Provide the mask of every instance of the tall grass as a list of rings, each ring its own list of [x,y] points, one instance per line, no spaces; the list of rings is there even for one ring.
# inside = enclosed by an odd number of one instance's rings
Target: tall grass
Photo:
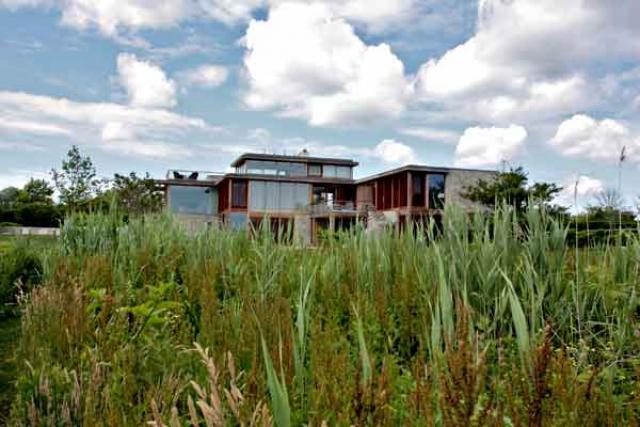
[[[585,250],[575,250],[566,244],[566,229],[543,211],[532,209],[522,219],[506,208],[488,215],[470,215],[449,207],[440,226],[432,222],[421,228],[372,236],[358,229],[310,249],[281,243],[265,229],[251,235],[221,229],[189,233],[169,217],[161,215],[123,221],[118,213],[79,215],[66,220],[58,246],[42,259],[42,283],[22,302],[22,333],[17,356],[21,364],[11,418],[14,425],[207,425],[576,425],[622,425],[640,423],[640,331],[639,288],[640,242],[636,234]]]

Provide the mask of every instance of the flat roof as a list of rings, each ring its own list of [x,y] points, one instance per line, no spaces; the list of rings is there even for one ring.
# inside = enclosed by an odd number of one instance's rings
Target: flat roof
[[[275,161],[309,163],[318,163],[354,167],[359,165],[359,163],[351,159],[321,157],[303,156],[279,155],[275,154],[245,153],[240,156],[230,164],[233,167],[237,167],[248,160]]]
[[[498,170],[463,168],[449,167],[443,167],[423,165],[407,165],[386,171],[366,177],[356,180],[357,184],[365,183],[371,181],[388,176],[407,171],[416,172],[445,173],[458,171],[463,172],[470,172],[492,174],[498,174]]]

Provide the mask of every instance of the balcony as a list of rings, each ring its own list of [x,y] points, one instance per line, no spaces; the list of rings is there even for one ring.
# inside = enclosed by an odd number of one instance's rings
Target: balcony
[[[213,182],[215,183],[221,180],[224,176],[224,174],[219,172],[202,171],[180,170],[169,170],[166,175],[166,181],[174,181],[183,180],[187,181],[208,182]]]
[[[339,203],[333,202],[335,203],[325,203],[313,204],[309,206],[309,211],[312,216],[327,216],[331,214],[340,215],[357,215],[366,214],[370,210],[370,206],[366,205],[356,206],[354,202],[349,202]]]

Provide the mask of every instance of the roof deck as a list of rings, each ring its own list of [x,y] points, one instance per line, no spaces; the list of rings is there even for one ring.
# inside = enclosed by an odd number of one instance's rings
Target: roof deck
[[[338,158],[316,157],[305,155],[280,155],[272,154],[250,153],[244,153],[231,163],[231,167],[239,167],[244,163],[249,160],[279,162],[290,162],[308,164],[322,164],[355,167],[359,165],[359,163],[351,159]]]

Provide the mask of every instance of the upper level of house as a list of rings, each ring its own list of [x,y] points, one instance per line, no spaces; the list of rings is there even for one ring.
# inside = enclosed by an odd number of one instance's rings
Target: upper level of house
[[[304,179],[302,178],[353,180],[353,169],[359,164],[351,159],[312,157],[304,150],[297,156],[246,153],[237,158],[231,165],[235,170],[235,175],[252,175]]]
[[[171,211],[180,214],[214,216],[244,220],[249,217],[268,215],[272,217],[285,217],[303,213],[314,215],[323,215],[337,212],[357,215],[367,211],[398,211],[405,215],[419,214],[426,211],[442,209],[446,202],[454,202],[464,205],[469,203],[462,195],[464,188],[482,179],[490,179],[496,172],[492,171],[409,165],[360,179],[354,179],[354,170],[359,164],[351,159],[312,157],[305,151],[296,156],[245,153],[232,162],[233,171],[225,173],[171,170],[164,179],[159,181],[165,188],[167,204]]]

